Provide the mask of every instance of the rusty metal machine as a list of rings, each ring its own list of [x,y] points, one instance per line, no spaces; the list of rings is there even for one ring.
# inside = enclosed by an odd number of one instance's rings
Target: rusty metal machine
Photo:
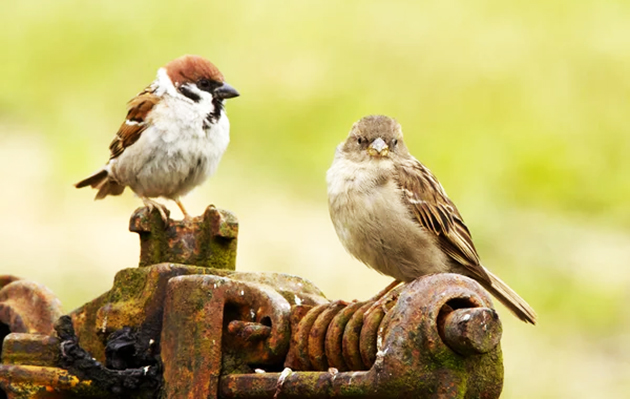
[[[55,295],[40,284],[7,276],[0,279],[0,339],[2,351],[0,369],[0,398],[250,398],[498,398],[502,389],[503,369],[500,345],[501,324],[487,293],[474,281],[460,275],[442,274],[423,277],[388,294],[389,300],[374,308],[372,302],[329,301],[311,282],[287,274],[235,272],[238,225],[234,215],[210,206],[203,215],[187,221],[162,221],[159,214],[140,207],[131,218],[130,231],[140,234],[141,254],[139,267],[122,270],[116,275],[112,289],[65,316]]]

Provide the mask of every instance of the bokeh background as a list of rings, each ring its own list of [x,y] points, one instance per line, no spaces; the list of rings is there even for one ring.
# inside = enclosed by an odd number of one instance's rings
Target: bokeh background
[[[209,203],[234,211],[240,219],[238,266],[239,270],[290,272],[310,279],[332,298],[368,298],[392,280],[371,271],[344,253],[328,218],[325,178],[336,145],[343,140],[353,122],[366,114],[385,113],[402,123],[410,151],[436,173],[467,221],[484,263],[536,307],[541,321],[536,328],[520,323],[498,304],[504,325],[505,398],[626,398],[630,389],[630,160],[630,3],[624,0],[447,1],[164,1],[88,2],[76,0],[3,1],[0,16],[0,224],[0,271],[43,282],[60,297],[68,311],[109,289],[116,271],[137,265],[138,238],[127,230],[129,216],[141,202],[130,193],[93,203],[94,191],[73,189],[72,184],[99,168],[108,159],[108,146],[125,114],[125,103],[154,79],[157,67],[184,53],[200,54],[214,61],[243,96],[228,102],[233,139],[216,176],[184,200],[191,212],[199,215]],[[171,202],[174,216],[181,216]]]

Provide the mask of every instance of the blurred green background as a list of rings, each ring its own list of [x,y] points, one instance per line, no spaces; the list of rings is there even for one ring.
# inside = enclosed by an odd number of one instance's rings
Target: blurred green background
[[[107,160],[109,143],[125,114],[125,103],[154,79],[156,68],[185,53],[201,54],[213,61],[242,96],[227,103],[233,138],[217,174],[183,201],[197,215],[210,203],[233,210],[241,221],[238,269],[290,272],[310,279],[332,298],[367,298],[391,281],[347,256],[337,239],[328,217],[325,178],[336,145],[343,140],[353,122],[366,114],[385,113],[401,121],[410,151],[434,171],[466,219],[484,263],[522,295],[539,313],[539,327],[526,326],[498,305],[504,325],[505,398],[563,398],[626,397],[630,391],[630,241],[630,1],[540,1],[523,2],[446,0],[442,1],[222,1],[147,1],[105,2],[24,0],[3,2],[0,17],[0,170],[3,188],[0,198],[0,271],[43,282],[59,296],[68,311],[109,289],[116,270],[137,265],[138,239],[127,231],[128,217],[141,202],[130,193],[93,203],[94,191],[73,189],[72,184],[100,167]]]

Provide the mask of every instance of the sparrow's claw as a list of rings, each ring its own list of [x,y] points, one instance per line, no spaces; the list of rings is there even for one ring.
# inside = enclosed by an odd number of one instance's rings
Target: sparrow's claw
[[[142,198],[144,205],[149,209],[149,213],[150,213],[154,210],[152,209],[157,209],[160,214],[162,219],[166,226],[168,223],[169,218],[168,213],[168,211],[165,205],[162,204],[145,197]]]

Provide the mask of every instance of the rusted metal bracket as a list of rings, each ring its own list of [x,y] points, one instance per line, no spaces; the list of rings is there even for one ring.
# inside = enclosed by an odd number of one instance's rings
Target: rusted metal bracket
[[[220,210],[211,205],[205,211],[203,215],[186,220],[177,221],[169,219],[166,226],[158,211],[149,212],[148,208],[138,208],[131,217],[128,230],[139,234],[141,251],[139,266],[147,266],[167,262],[224,269],[235,270],[238,223],[236,218],[230,211]]]
[[[373,302],[329,301],[315,286],[299,277],[272,273],[233,272],[237,226],[233,215],[210,206],[203,216],[193,221],[164,224],[157,214],[134,213],[129,228],[141,234],[141,267],[121,270],[115,277],[113,289],[70,313],[73,331],[59,335],[52,331],[54,321],[62,315],[58,301],[46,288],[23,280],[0,279],[0,331],[5,333],[0,369],[0,385],[9,398],[146,397],[177,398],[396,398],[408,397],[447,398],[498,398],[504,381],[500,344],[501,324],[487,293],[475,281],[459,275],[445,274],[426,276],[392,291],[389,301],[365,314]],[[140,383],[99,384],[99,377],[126,373],[136,379],[142,379],[143,366],[155,372],[157,364],[162,372],[160,390],[145,390]],[[70,347],[83,358],[81,377],[60,367],[72,369],[73,355],[67,352]]]
[[[271,287],[236,282],[217,276],[185,276],[171,279],[165,303],[165,314],[174,314],[173,319],[166,319],[162,335],[165,387],[168,397],[253,398],[325,398],[360,397],[383,398],[418,397],[498,397],[501,391],[503,370],[499,345],[501,325],[488,297],[473,280],[457,275],[441,274],[418,279],[403,288],[395,305],[385,314],[383,310],[370,314],[363,322],[358,334],[349,322],[354,317],[361,318],[364,305],[337,301],[312,307],[297,323],[297,329],[292,330],[287,321],[300,310],[275,293]],[[288,372],[276,372],[285,356],[290,337],[295,353]],[[198,345],[185,345],[190,342],[206,343],[202,364],[192,364],[190,360]],[[349,368],[346,363],[357,359],[358,352],[363,362],[358,369]],[[343,350],[344,340],[355,342],[356,347]],[[230,315],[223,311],[232,307],[240,310]],[[200,323],[209,327],[201,330],[193,327]],[[318,373],[294,370],[323,370]],[[270,318],[262,324],[261,316]],[[249,334],[240,333],[249,327]],[[209,381],[201,386],[197,381]],[[334,365],[348,371],[342,372]]]

